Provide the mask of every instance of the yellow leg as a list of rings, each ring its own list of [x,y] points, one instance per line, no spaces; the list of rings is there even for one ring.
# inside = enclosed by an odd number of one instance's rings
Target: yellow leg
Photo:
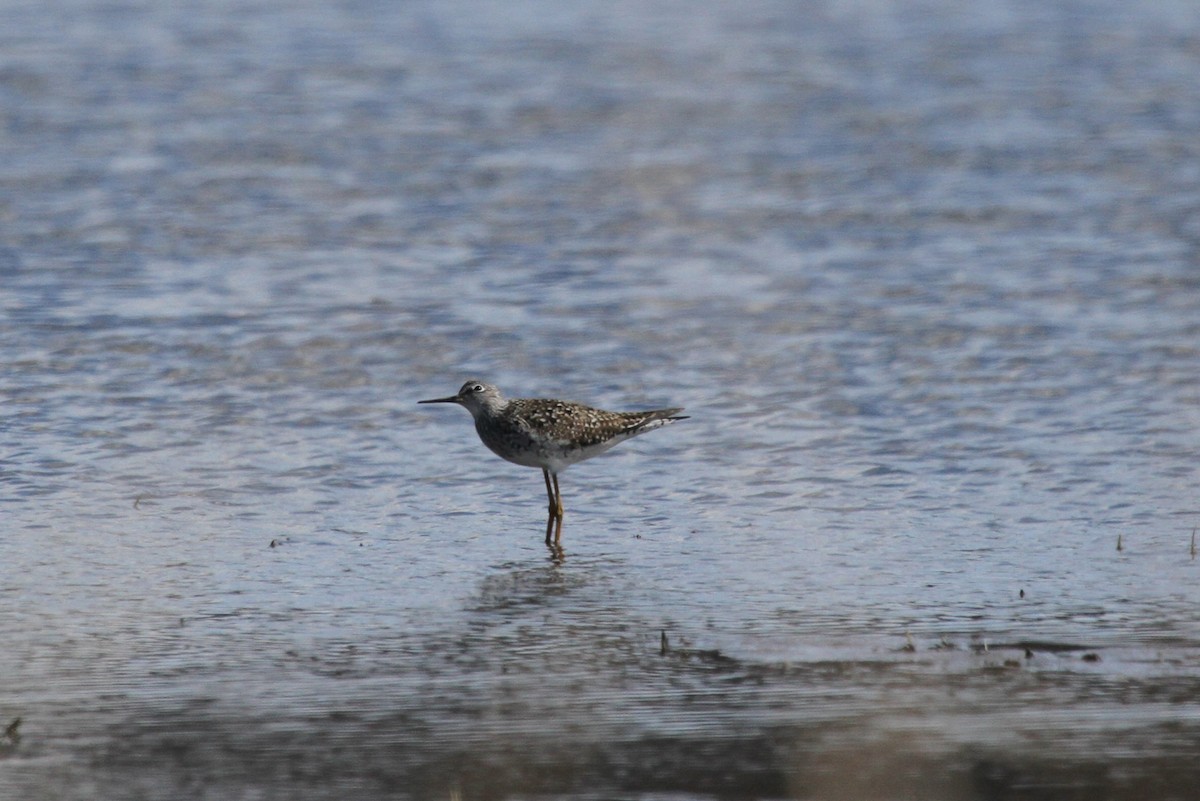
[[[549,502],[546,538],[546,545],[560,541],[563,516],[563,508],[556,474],[552,476],[549,471],[543,468],[543,475]]]
[[[551,479],[549,471],[543,468],[543,474],[549,502],[549,513],[551,517],[556,517],[556,495],[551,483]]]
[[[551,479],[549,471],[543,468],[543,475],[549,502],[549,509],[545,541],[548,546],[552,543],[552,535],[555,523],[557,519],[557,505],[555,493],[551,483]]]
[[[554,541],[556,545],[560,540],[564,513],[558,481],[557,474],[553,474],[553,485],[555,504],[556,527]]]

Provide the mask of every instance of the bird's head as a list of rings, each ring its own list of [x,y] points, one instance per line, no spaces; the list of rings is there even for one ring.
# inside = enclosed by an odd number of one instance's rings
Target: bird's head
[[[464,383],[457,394],[449,397],[432,399],[419,401],[419,403],[455,403],[464,407],[476,417],[485,410],[498,411],[504,404],[504,399],[499,389],[494,385],[476,379],[472,379]]]

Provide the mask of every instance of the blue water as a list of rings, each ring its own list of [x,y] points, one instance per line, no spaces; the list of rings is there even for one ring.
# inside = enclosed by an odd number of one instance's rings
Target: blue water
[[[1194,546],[1200,394],[1200,12],[1188,2],[320,3],[59,3],[0,3],[0,643],[0,728],[0,796],[19,798],[1023,798],[1191,799],[1200,779],[1200,587]],[[692,417],[564,472],[563,553],[545,548],[542,477],[490,455],[460,408],[417,406],[477,375],[516,395],[563,397],[617,410],[682,405]]]

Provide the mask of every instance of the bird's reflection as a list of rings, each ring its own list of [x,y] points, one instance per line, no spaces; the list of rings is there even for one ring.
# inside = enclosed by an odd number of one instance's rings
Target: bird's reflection
[[[545,561],[538,564],[527,562],[523,564],[512,563],[501,566],[481,581],[474,611],[479,612],[516,612],[546,606],[584,581],[584,576],[571,576],[564,566],[566,555],[561,545],[547,545]]]

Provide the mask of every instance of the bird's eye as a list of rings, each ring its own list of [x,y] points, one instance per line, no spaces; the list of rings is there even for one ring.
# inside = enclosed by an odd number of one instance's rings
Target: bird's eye
[[[485,390],[482,384],[476,384],[471,387],[471,392],[481,392]]]

